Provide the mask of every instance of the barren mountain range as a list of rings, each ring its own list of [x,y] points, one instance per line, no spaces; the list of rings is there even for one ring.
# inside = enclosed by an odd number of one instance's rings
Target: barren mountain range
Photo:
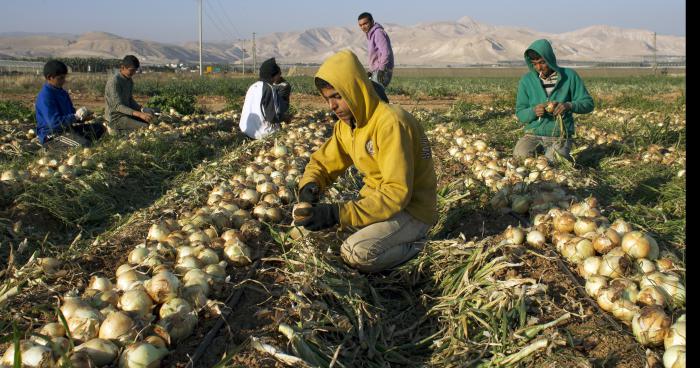
[[[544,38],[551,40],[558,59],[576,62],[638,62],[652,59],[654,48],[653,31],[598,25],[560,34],[540,32],[520,27],[495,26],[477,22],[468,17],[464,17],[455,22],[434,22],[405,26],[393,24],[382,24],[391,38],[397,66],[429,66],[489,64],[522,60],[524,51],[533,40]],[[103,32],[90,32],[80,35],[48,34],[0,34],[0,57],[85,57],[120,58],[127,54],[135,54],[144,63],[154,64],[177,63],[195,63],[199,61],[198,45],[195,41],[179,45],[149,41],[129,39]],[[286,64],[303,63],[317,64],[338,50],[350,48],[364,61],[366,57],[366,38],[358,27],[326,27],[293,32],[274,33],[256,38],[258,63],[268,57],[276,57],[278,62]],[[203,53],[204,63],[240,63],[245,45],[245,63],[252,63],[252,43],[248,40],[229,43],[213,42],[205,43]],[[684,58],[686,54],[686,38],[680,36],[656,35],[657,58],[661,61]]]

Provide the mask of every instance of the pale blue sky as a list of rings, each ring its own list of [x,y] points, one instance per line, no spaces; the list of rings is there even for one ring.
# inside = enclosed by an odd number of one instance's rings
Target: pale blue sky
[[[560,33],[600,24],[654,31],[661,35],[686,36],[686,1],[676,0],[639,0],[635,1],[607,0],[545,1],[500,0],[482,1],[452,0],[346,0],[340,1],[298,0],[204,0],[204,40],[211,41],[251,38],[252,31],[262,36],[273,32],[298,31],[310,28],[333,26],[356,26],[357,14],[369,10],[377,22],[410,25],[422,22],[441,21],[454,21],[463,16],[468,16],[479,22],[495,25],[522,26],[543,32]],[[129,38],[175,43],[197,40],[197,0],[0,0],[0,33],[13,32],[45,32],[78,34],[90,31],[105,31]]]

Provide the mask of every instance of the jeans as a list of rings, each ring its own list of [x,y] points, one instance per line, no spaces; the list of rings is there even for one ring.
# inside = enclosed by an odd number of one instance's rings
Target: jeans
[[[148,128],[148,123],[138,118],[134,117],[123,116],[119,116],[108,123],[108,134],[112,135],[113,134],[126,132],[139,129]]]
[[[380,84],[384,87],[386,88],[389,84],[392,78],[393,72],[393,70],[377,70],[371,72],[371,75],[370,79]]]
[[[341,247],[341,256],[347,264],[363,272],[377,272],[394,267],[411,259],[424,247],[426,234],[431,226],[421,222],[405,211],[402,211],[388,220],[369,225],[361,229],[347,238]]]
[[[550,137],[544,136],[536,136],[531,134],[527,134],[519,139],[514,148],[513,155],[516,158],[522,159],[543,152],[548,161],[555,162],[557,154],[558,155],[570,161],[572,160],[570,153],[572,142],[571,138]]]
[[[47,139],[44,144],[45,147],[50,150],[74,147],[90,147],[94,141],[102,137],[105,131],[105,127],[101,124],[97,123],[74,123],[68,128],[61,132],[47,136]]]

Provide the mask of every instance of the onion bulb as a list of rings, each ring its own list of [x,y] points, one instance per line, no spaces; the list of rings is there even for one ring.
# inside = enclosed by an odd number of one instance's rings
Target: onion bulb
[[[72,317],[67,319],[67,326],[72,338],[82,341],[87,341],[98,336],[101,319],[101,314],[95,310],[91,311],[87,309],[82,309]]]
[[[166,318],[171,315],[180,313],[183,314],[191,313],[193,310],[189,303],[185,299],[179,298],[173,298],[163,304],[159,310],[159,314],[160,318]]]
[[[209,264],[211,265],[207,265],[204,269],[204,272],[210,276],[215,280],[220,281],[224,281],[227,276],[227,275],[226,271],[224,266],[223,268],[220,264]]]
[[[129,254],[128,258],[128,262],[132,265],[141,265],[144,261],[149,255],[151,251],[147,248],[143,247],[135,247]]]
[[[580,276],[587,280],[591,276],[597,274],[599,267],[600,269],[601,258],[596,256],[591,256],[584,259],[578,266],[578,271]]]
[[[640,308],[631,301],[624,298],[618,298],[613,302],[612,309],[612,314],[617,318],[621,320],[626,323],[630,323],[635,315],[640,312]]]
[[[614,288],[619,291],[617,297],[625,299],[630,301],[634,303],[637,299],[638,295],[638,288],[637,284],[633,281],[629,279],[623,278],[619,278],[612,280],[609,284],[611,288]]]
[[[199,259],[192,256],[187,256],[178,260],[178,262],[175,267],[176,271],[181,274],[185,273],[193,269],[199,269],[203,266],[201,261]]]
[[[171,340],[175,341],[179,341],[187,337],[192,333],[197,322],[197,316],[193,311],[191,306],[185,299],[175,298],[166,303],[161,307],[160,314],[161,319],[157,324],[165,328],[168,333]]]
[[[147,279],[146,275],[140,272],[131,269],[120,274],[117,278],[117,288],[122,291],[127,291],[137,287],[143,284],[143,282]]]
[[[101,291],[94,289],[87,289],[84,294],[85,295],[91,291],[95,294],[90,296],[90,303],[95,307],[100,309],[106,307],[110,305],[116,306],[119,298],[118,294],[115,290]]]
[[[153,306],[153,302],[147,293],[142,288],[138,288],[127,291],[121,296],[119,304],[121,309],[126,312],[130,312],[137,316],[145,316],[150,313]]]
[[[280,158],[285,156],[288,154],[288,150],[286,146],[282,144],[278,144],[276,143],[272,151],[273,155],[277,158]]]
[[[635,258],[647,258],[651,260],[657,259],[659,254],[659,249],[655,240],[647,234],[640,231],[632,231],[624,235],[621,242],[621,246],[624,252]]]
[[[155,368],[160,367],[160,363],[163,357],[168,354],[166,350],[144,342],[140,342],[128,346],[121,355],[119,361],[119,368]]]
[[[670,329],[671,323],[671,318],[667,316],[662,307],[656,306],[644,306],[640,311],[632,320],[632,330],[638,342],[643,345],[660,345],[664,340]]]
[[[540,231],[536,230],[529,231],[526,237],[526,240],[528,244],[534,247],[538,247],[538,248],[543,246],[546,240],[544,235]]]
[[[571,240],[565,244],[562,248],[562,254],[565,258],[571,262],[576,264],[582,261],[587,258],[595,255],[595,251],[590,240],[584,238],[576,237]]]
[[[221,238],[227,241],[234,239],[240,239],[242,235],[240,231],[234,229],[230,229],[222,233]]]
[[[677,345],[686,345],[686,319],[684,314],[672,325],[664,340],[664,345],[667,350],[672,346]]]
[[[686,345],[675,345],[666,349],[663,355],[664,368],[686,368]]]
[[[144,282],[144,288],[152,300],[158,304],[166,302],[171,299],[177,297],[180,286],[180,281],[175,275],[168,271],[161,271],[150,279]]]
[[[102,291],[110,291],[113,289],[113,285],[109,279],[105,277],[101,277],[93,276],[90,281],[89,286],[88,284],[88,289],[94,289]]]
[[[570,233],[574,231],[574,227],[577,220],[573,214],[569,212],[563,212],[555,217],[553,221],[553,225],[555,230],[559,232],[566,233]]]
[[[602,234],[598,234],[593,240],[593,245],[595,250],[600,254],[605,254],[614,248],[620,246],[621,239],[618,233],[614,229],[608,228]]]
[[[95,368],[96,366],[91,357],[84,351],[73,351],[70,355],[64,356],[59,359],[58,364],[59,367],[88,368]]]
[[[239,198],[249,205],[252,206],[256,204],[259,200],[260,197],[258,192],[255,190],[248,188],[246,188],[239,194]]]
[[[647,286],[656,286],[662,289],[668,295],[668,301],[678,306],[682,306],[685,305],[686,294],[685,287],[681,282],[680,278],[673,274],[667,274],[657,271],[643,276],[640,282],[640,286],[643,288]]]
[[[551,236],[552,242],[554,244],[557,251],[560,252],[565,244],[570,240],[574,238],[574,235],[570,233],[561,232],[557,231],[554,231]]]
[[[621,237],[630,232],[633,231],[633,227],[624,220],[620,218],[617,218],[610,226],[610,228],[614,229]]]
[[[637,302],[643,305],[654,305],[663,306],[667,303],[667,298],[665,292],[657,286],[649,285],[641,288],[637,296]]]
[[[54,323],[48,323],[42,327],[39,331],[40,334],[45,335],[51,337],[61,337],[65,336],[65,331],[66,333],[64,326],[60,323],[52,322]]]
[[[627,276],[630,272],[632,265],[630,260],[625,256],[619,256],[611,255],[608,253],[602,257],[600,267],[598,271],[598,274],[612,278],[617,278]]]
[[[519,245],[523,243],[525,236],[524,231],[519,227],[515,227],[509,226],[504,233],[504,237],[506,241],[510,244]]]
[[[202,290],[205,295],[209,295],[209,283],[212,277],[201,270],[197,269],[196,270],[192,270],[187,273],[183,278],[184,284],[186,287],[193,286],[198,286]]]
[[[94,338],[76,347],[75,346],[75,351],[85,351],[92,359],[95,364],[99,367],[105,366],[113,362],[117,358],[118,350],[119,350],[117,346],[108,339]]]
[[[170,230],[164,224],[160,223],[154,223],[150,228],[147,236],[147,240],[154,240],[159,242],[163,242],[167,240]]]
[[[530,206],[531,200],[529,196],[525,195],[513,195],[511,207],[514,212],[521,214],[527,213]]]
[[[613,303],[618,297],[619,290],[611,287],[607,287],[599,290],[596,300],[598,304],[604,311],[608,312],[612,312],[613,308]]]
[[[636,260],[637,269],[639,270],[641,274],[645,274],[650,273],[656,271],[656,264],[653,262],[645,258],[640,258]]]
[[[235,240],[227,241],[223,251],[225,255],[234,265],[239,266],[245,266],[252,263],[251,256],[251,251],[249,247],[244,243],[237,239]]]
[[[132,319],[125,313],[121,311],[117,311],[108,315],[100,326],[99,333],[99,338],[104,339],[112,340],[122,344],[128,344],[134,341],[137,332],[136,325]]]
[[[12,367],[14,363],[15,357],[15,348],[16,348],[15,344],[10,344],[3,355],[0,362],[0,366],[5,367]],[[20,340],[19,345],[20,343],[19,349],[22,353],[27,350],[36,345],[35,343],[29,340]]]
[[[310,208],[313,206],[310,203],[306,202],[300,202],[293,207],[293,212],[292,210],[293,218],[294,222],[300,222],[306,219],[309,215],[305,216],[298,214],[297,210],[301,209]]]
[[[586,281],[585,288],[587,294],[593,298],[597,298],[601,291],[608,286],[608,278],[604,276],[598,275],[590,275]]]
[[[37,367],[46,368],[54,366],[53,355],[51,348],[44,346],[39,345],[35,345],[21,352],[21,357],[22,367]]]
[[[577,220],[574,224],[574,233],[579,236],[581,236],[590,232],[595,232],[597,228],[597,225],[595,221],[586,217],[582,217],[577,219]]]
[[[204,248],[199,252],[198,259],[203,262],[201,263],[204,265],[208,265],[217,264],[219,261],[219,257],[217,253],[217,252],[210,248]]]
[[[656,265],[659,271],[670,271],[675,269],[676,267],[674,263],[671,259],[667,258],[660,258],[656,260]]]

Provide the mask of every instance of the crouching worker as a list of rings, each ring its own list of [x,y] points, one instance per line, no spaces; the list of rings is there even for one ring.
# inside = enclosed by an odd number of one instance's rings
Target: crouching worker
[[[68,93],[63,88],[69,68],[62,62],[57,60],[50,60],[45,65],[43,71],[46,82],[37,96],[35,104],[37,128],[37,135],[40,143],[47,148],[52,149],[75,147],[86,147],[92,145],[92,142],[100,138],[104,132],[104,126],[98,123],[86,123],[92,114],[86,107],[82,107],[76,111]]]
[[[289,120],[288,112],[290,103],[291,85],[282,77],[280,68],[273,57],[262,62],[259,73],[259,80],[249,87],[244,100],[239,126],[242,132],[251,138],[260,139],[281,129],[281,123]]]
[[[516,115],[519,121],[524,124],[525,135],[517,142],[513,153],[515,158],[524,158],[535,154],[542,150],[549,162],[555,162],[557,156],[571,161],[570,151],[575,130],[573,113],[581,114],[590,113],[594,108],[594,103],[581,78],[573,69],[558,66],[551,44],[545,38],[533,42],[524,53],[524,58],[529,70],[520,80],[517,93],[516,106]]]
[[[301,202],[314,203],[312,207],[294,211],[298,217],[295,225],[314,231],[340,225],[341,230],[351,227],[361,228],[345,240],[341,248],[341,256],[347,264],[363,272],[376,272],[394,267],[414,257],[423,247],[427,231],[437,221],[436,198],[436,176],[429,142],[422,127],[413,116],[400,107],[381,101],[356,55],[347,49],[328,58],[321,66],[315,77],[315,83],[321,94],[339,119],[335,124],[332,137],[312,155],[299,184]],[[331,204],[318,203],[322,192],[352,164],[364,175],[364,184],[357,200]]]
[[[108,122],[109,134],[139,129],[148,127],[148,125],[154,117],[154,111],[149,108],[143,108],[133,99],[133,77],[141,66],[139,61],[134,55],[127,55],[122,60],[118,71],[107,82],[105,88],[105,100],[106,104],[105,113],[105,118]]]

